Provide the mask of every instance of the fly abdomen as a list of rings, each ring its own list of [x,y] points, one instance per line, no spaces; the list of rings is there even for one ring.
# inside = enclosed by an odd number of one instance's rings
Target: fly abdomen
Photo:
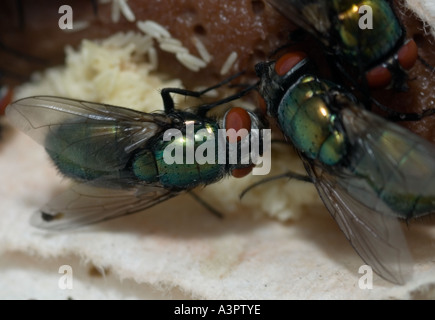
[[[53,129],[54,132],[47,136],[45,143],[46,150],[57,167],[62,174],[75,180],[84,181],[94,180],[102,177],[109,176],[113,178],[122,176],[121,170],[125,168],[118,167],[120,163],[124,163],[129,156],[122,149],[118,148],[117,142],[118,138],[122,133],[115,125],[111,124],[98,126],[90,126],[86,123],[73,123],[61,124]]]
[[[195,161],[191,165],[184,162],[179,164],[175,163],[171,164],[166,163],[163,157],[163,150],[156,150],[156,158],[159,175],[159,181],[166,187],[183,188],[181,189],[194,187],[200,185],[204,185],[209,184],[221,179],[225,173],[225,166],[217,163],[217,158],[215,163],[204,163],[200,164]]]
[[[379,198],[391,209],[391,213],[400,218],[407,219],[423,216],[435,211],[435,180],[434,173],[435,167],[433,145],[417,137],[398,126],[387,124],[382,133],[378,134],[368,128],[365,134],[370,140],[371,145],[376,147],[375,152],[381,151],[386,156],[382,158],[378,157],[374,158],[374,153],[354,154],[351,161],[354,173],[363,178],[377,194]],[[378,117],[372,116],[374,120],[372,124],[376,127]]]
[[[386,133],[384,139],[388,139],[392,142],[400,143],[404,146],[402,152],[398,154],[391,153],[391,158],[395,160],[390,170],[393,173],[385,180],[384,185],[380,191],[380,198],[384,201],[402,218],[408,219],[426,215],[435,211],[435,199],[434,176],[433,172],[426,169],[430,168],[424,155],[419,151],[419,145],[414,145],[394,138],[391,133]],[[403,174],[407,178],[403,184]]]
[[[144,149],[137,153],[134,157],[132,166],[132,170],[136,178],[147,183],[153,183],[158,181],[158,171],[156,158],[154,152],[148,149]]]

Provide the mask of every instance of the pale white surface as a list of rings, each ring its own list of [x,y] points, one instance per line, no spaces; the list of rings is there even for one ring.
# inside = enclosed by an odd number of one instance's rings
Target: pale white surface
[[[118,277],[109,271],[104,275],[100,275],[90,272],[91,266],[80,263],[78,258],[62,257],[55,259],[43,259],[39,257],[33,257],[15,252],[2,255],[0,262],[0,268],[2,272],[0,279],[0,285],[2,292],[0,295],[0,299],[58,299],[62,300],[71,299],[164,299],[172,298],[175,299],[183,299],[188,298],[175,288],[170,289],[162,287],[157,289],[154,287],[144,284],[139,284],[131,280],[124,280],[120,281]],[[64,284],[63,274],[59,274],[59,267],[67,264],[71,266],[73,273],[71,289],[65,287]],[[58,285],[60,280],[61,286]]]

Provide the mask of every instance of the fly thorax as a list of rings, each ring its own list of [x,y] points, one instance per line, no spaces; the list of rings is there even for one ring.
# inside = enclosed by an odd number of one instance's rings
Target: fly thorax
[[[191,119],[184,119],[184,122],[174,128],[169,128],[149,147],[150,152],[142,152],[137,155],[133,163],[133,169],[136,176],[140,179],[146,181],[150,181],[155,176],[164,187],[179,188],[189,188],[197,185],[210,183],[219,179],[223,176],[222,167],[218,163],[218,145],[217,141],[218,133],[218,128],[216,124],[205,120]]]
[[[305,78],[307,74],[311,74],[313,67],[309,60],[304,58],[305,56],[299,57],[300,59],[296,61],[296,65],[289,69],[286,62],[280,68],[280,62],[281,58],[275,62],[266,62],[258,63],[255,67],[257,75],[260,77],[259,90],[260,95],[264,101],[267,109],[267,113],[272,117],[277,117],[277,108],[282,98],[288,91],[293,89],[294,86]]]
[[[346,148],[345,139],[342,132],[337,129],[335,124],[336,120],[336,115],[330,111],[326,97],[326,88],[324,83],[311,76],[303,77],[300,82],[285,94],[278,108],[278,118],[280,126],[285,135],[289,138],[297,149],[310,159],[317,159],[321,162],[328,165],[334,165],[340,162],[345,153]]]

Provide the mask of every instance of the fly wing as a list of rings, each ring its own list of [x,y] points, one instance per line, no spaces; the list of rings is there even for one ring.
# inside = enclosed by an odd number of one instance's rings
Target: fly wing
[[[349,160],[355,174],[364,177],[378,192],[378,197],[383,200],[377,203],[387,203],[389,207],[393,209],[394,215],[404,219],[408,219],[424,215],[435,211],[435,146],[431,143],[395,123],[386,120],[366,110],[353,106],[342,109],[342,122],[352,149],[352,155]],[[354,192],[362,201],[366,201],[363,194]],[[377,210],[375,203],[371,203],[372,209]]]
[[[161,126],[168,123],[170,119],[161,114],[150,114],[115,106],[57,97],[43,96],[36,96],[22,99],[12,103],[6,110],[6,115],[11,123],[45,147],[48,152],[52,152],[66,161],[74,157],[82,150],[86,150],[88,162],[77,165],[96,166],[92,169],[106,168],[108,170],[123,168],[131,152],[147,143],[147,141],[161,131]]]
[[[330,13],[330,0],[268,0],[269,3],[291,21],[315,36],[320,40],[326,40],[329,36],[329,32],[331,27],[331,23],[329,15]]]
[[[432,212],[435,208],[435,147],[430,143],[400,126],[361,108],[348,105],[342,109],[340,117],[349,145],[348,163],[345,167],[324,168],[315,163],[311,164],[306,161],[306,166],[326,206],[355,249],[367,264],[371,265],[375,271],[387,280],[397,283],[404,283],[409,270],[411,260],[398,218],[407,219]]]
[[[390,282],[404,284],[411,273],[411,257],[399,221],[389,213],[389,208],[385,206],[377,211],[372,209],[371,204],[379,202],[378,196],[369,185],[365,185],[357,178],[331,175],[321,169],[306,162],[305,166],[310,174],[325,205],[353,247],[367,265],[371,266],[376,273]],[[347,189],[343,188],[343,184],[358,186],[360,192],[364,193],[368,202],[364,203],[356,199]]]
[[[53,199],[43,208],[38,212],[34,213],[31,219],[31,224],[39,228],[59,231],[60,230],[70,229],[107,220],[141,211],[151,207],[176,195],[180,192],[175,192],[156,185],[146,185],[128,189],[113,189],[99,188],[87,183],[81,183],[79,184],[74,184],[68,189]]]

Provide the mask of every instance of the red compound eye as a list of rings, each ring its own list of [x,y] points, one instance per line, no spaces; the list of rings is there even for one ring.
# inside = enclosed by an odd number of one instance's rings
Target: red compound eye
[[[257,96],[258,106],[262,113],[265,114],[267,113],[267,105],[265,100],[259,93]]]
[[[238,178],[242,178],[249,174],[252,170],[254,166],[255,165],[253,165],[249,167],[233,169],[231,174],[232,174],[233,177]]]
[[[400,65],[406,70],[407,70],[413,67],[417,60],[418,56],[418,48],[414,40],[411,39],[399,50],[398,55],[398,60]]]
[[[382,66],[378,66],[366,73],[366,77],[369,87],[374,88],[382,88],[387,86],[391,83],[392,79],[392,75],[390,71],[385,67]]]
[[[5,87],[0,90],[0,115],[4,115],[6,107],[9,105],[12,99],[12,89],[8,88],[9,87]]]
[[[300,62],[306,58],[308,56],[303,52],[292,52],[284,55],[278,59],[275,65],[275,71],[279,76],[283,76],[288,72],[295,66]]]
[[[235,143],[239,141],[245,137],[250,132],[251,128],[251,118],[249,114],[245,109],[238,107],[234,107],[227,112],[225,119],[225,124],[226,130],[233,129],[235,130],[235,133],[230,131],[228,134],[227,138],[230,143]],[[246,129],[243,135],[240,136],[236,133],[241,129]],[[244,132],[239,132],[242,133]]]

